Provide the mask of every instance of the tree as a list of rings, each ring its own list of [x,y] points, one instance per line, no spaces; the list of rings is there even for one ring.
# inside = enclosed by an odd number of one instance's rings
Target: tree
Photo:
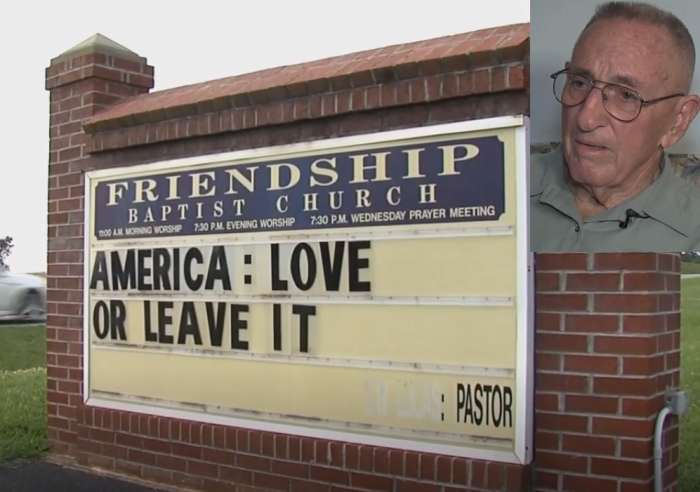
[[[7,262],[7,258],[11,253],[13,246],[13,237],[8,236],[3,239],[0,239],[0,268],[3,267],[9,271],[9,266]]]

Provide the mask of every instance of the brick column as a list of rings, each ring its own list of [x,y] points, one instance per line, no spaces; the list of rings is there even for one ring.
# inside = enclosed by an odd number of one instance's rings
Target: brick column
[[[47,334],[48,410],[49,443],[54,453],[75,456],[82,405],[82,325],[80,316],[83,312],[83,186],[82,171],[89,147],[88,137],[83,133],[82,123],[107,106],[123,98],[146,93],[153,87],[153,68],[147,65],[146,59],[98,33],[52,60],[46,71],[46,89],[50,91],[50,134],[48,228],[48,311]]]
[[[594,492],[653,492],[653,434],[656,415],[662,407],[665,389],[679,387],[680,365],[680,259],[678,254],[539,254],[536,259],[537,283],[536,483],[538,491]],[[668,417],[665,431],[664,478],[665,492],[677,490],[678,426],[677,417]]]

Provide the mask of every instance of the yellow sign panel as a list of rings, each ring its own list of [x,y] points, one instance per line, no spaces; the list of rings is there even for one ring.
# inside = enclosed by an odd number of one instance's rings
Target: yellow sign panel
[[[281,432],[438,453],[523,463],[531,460],[532,326],[530,256],[527,250],[527,119],[519,116],[266,149],[91,173],[87,185],[87,345],[86,396],[88,404]]]

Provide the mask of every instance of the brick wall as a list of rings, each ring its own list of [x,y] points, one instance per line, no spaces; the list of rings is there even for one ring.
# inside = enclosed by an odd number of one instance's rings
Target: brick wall
[[[537,254],[537,324],[536,457],[538,490],[546,491],[589,492],[652,492],[652,438],[656,415],[663,405],[664,390],[679,387],[680,370],[680,258],[678,254]],[[668,417],[665,433],[664,478],[666,492],[676,490],[678,455],[678,426],[676,417]]]
[[[342,492],[352,490],[410,492],[506,491],[521,491],[530,473],[521,467],[207,425],[87,407],[82,404],[83,230],[82,172],[87,169],[121,166],[186,156],[505,115],[528,113],[529,25],[516,25],[351,55],[298,66],[285,67],[119,101],[120,97],[145,93],[152,84],[152,67],[134,53],[123,56],[112,48],[105,57],[99,38],[90,52],[73,59],[70,50],[47,70],[47,86],[52,96],[50,182],[48,297],[48,357],[49,443],[54,454],[74,459],[82,464],[115,470],[142,478],[216,492],[238,484],[238,491]],[[105,103],[117,103],[103,110]]]
[[[131,165],[165,159],[510,114],[529,113],[529,25],[500,28],[383,49],[150,94],[153,70],[143,58],[99,37],[53,61],[47,72],[47,87],[51,92],[51,153],[49,166],[48,369],[49,437],[52,452],[88,464],[154,480],[213,491],[230,489],[231,482],[240,485],[236,490],[329,492],[357,490],[403,492],[514,491],[529,490],[530,469],[515,466],[300,438],[84,407],[82,403],[83,231],[82,171],[89,169]],[[679,261],[674,255],[637,254],[633,255],[538,255],[538,295],[537,490],[651,492],[651,424],[665,387],[678,385]],[[672,421],[667,432],[667,483],[675,482],[677,427]]]

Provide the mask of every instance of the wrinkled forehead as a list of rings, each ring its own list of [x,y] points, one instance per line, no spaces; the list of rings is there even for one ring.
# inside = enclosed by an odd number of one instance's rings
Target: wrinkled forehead
[[[595,79],[627,86],[651,97],[657,92],[674,83],[674,77],[680,76],[678,69],[674,69],[677,54],[673,48],[673,43],[669,33],[661,27],[635,21],[614,20],[596,21],[583,32],[572,54],[571,65],[585,72],[589,72]]]

